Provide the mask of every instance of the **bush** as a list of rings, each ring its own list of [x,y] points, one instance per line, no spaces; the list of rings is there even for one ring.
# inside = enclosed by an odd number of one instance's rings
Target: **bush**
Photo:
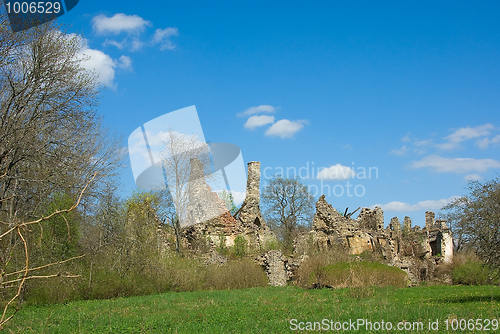
[[[235,238],[234,243],[234,255],[237,257],[241,257],[246,255],[247,249],[247,241],[243,236],[239,235]]]
[[[403,287],[408,286],[408,277],[406,273],[399,268],[393,267],[376,262],[360,261],[362,262],[342,262],[326,266],[313,271],[308,278],[307,282],[302,280],[302,286],[327,287],[333,287],[337,288],[350,287],[366,287],[377,286],[382,287],[386,286]]]
[[[245,258],[243,259],[230,261],[221,266],[211,266],[207,268],[206,284],[204,288],[217,290],[230,289],[241,289],[268,285],[268,279],[262,267],[249,258]]]
[[[461,254],[455,256],[452,266],[451,273],[454,284],[472,285],[499,284],[499,279],[498,270],[486,265],[473,253],[467,253]]]
[[[218,237],[217,248],[217,252],[222,255],[226,255],[227,253],[226,241],[226,237],[224,233],[221,232]]]
[[[349,262],[349,256],[346,250],[339,246],[335,246],[327,251],[323,252],[319,252],[310,250],[309,254],[305,256],[304,260],[300,264],[299,268],[295,271],[296,282],[298,286],[305,287],[309,287],[312,283],[309,282],[311,275],[315,272],[326,266],[342,262]]]

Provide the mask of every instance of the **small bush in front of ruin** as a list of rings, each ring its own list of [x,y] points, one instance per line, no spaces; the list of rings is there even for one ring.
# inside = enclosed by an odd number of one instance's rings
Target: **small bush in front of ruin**
[[[342,262],[322,267],[312,272],[308,281],[308,286],[341,288],[346,287],[366,287],[377,286],[379,287],[392,286],[400,288],[408,286],[408,277],[406,273],[400,269],[377,262],[359,261],[361,262]]]
[[[343,247],[339,246],[332,246],[331,248],[325,251],[316,251],[311,248],[304,258],[300,264],[299,268],[295,272],[295,280],[297,285],[303,287],[310,287],[312,283],[310,283],[310,278],[313,273],[317,271],[326,266],[343,262],[349,262],[349,256],[347,252]]]
[[[451,274],[454,284],[471,285],[498,284],[499,282],[499,271],[487,265],[473,253],[465,253],[463,254],[457,254],[454,259],[451,268]]]
[[[210,266],[207,270],[207,275],[205,281],[205,289],[217,290],[234,289],[239,289],[263,286],[268,286],[269,281],[262,267],[249,258],[245,258],[237,260],[231,260],[221,266]]]
[[[246,239],[243,236],[239,235],[235,238],[234,243],[233,252],[236,257],[242,257],[246,255],[247,251],[247,247],[248,243]]]

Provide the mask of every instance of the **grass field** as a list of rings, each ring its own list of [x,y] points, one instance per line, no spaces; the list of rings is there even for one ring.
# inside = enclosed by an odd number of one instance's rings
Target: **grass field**
[[[375,330],[377,324],[390,322],[394,333],[398,322],[406,322],[407,329],[399,332],[416,333],[473,332],[473,326],[463,331],[459,329],[461,319],[500,319],[500,288],[495,286],[432,286],[397,289],[391,288],[362,288],[307,290],[291,286],[279,288],[271,287],[236,290],[184,292],[106,300],[79,301],[62,304],[24,307],[6,328],[16,333],[181,333],[280,333],[293,332],[290,327],[305,328],[328,318],[328,325],[334,327],[350,321],[355,322],[359,319],[366,319],[372,322],[372,331],[366,329],[366,325],[359,327],[359,332],[370,332],[379,333],[388,331]],[[429,319],[433,322],[438,321],[438,330],[428,330]],[[487,325],[488,320],[474,321],[474,326]],[[489,332],[494,332],[494,322],[489,324]],[[423,324],[423,330],[417,330],[418,322]],[[329,332],[354,332],[333,330]],[[453,331],[452,324],[458,329]],[[447,321],[449,330],[445,330]],[[415,330],[409,329],[411,324]]]

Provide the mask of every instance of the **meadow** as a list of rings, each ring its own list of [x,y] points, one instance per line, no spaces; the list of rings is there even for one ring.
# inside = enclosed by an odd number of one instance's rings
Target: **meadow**
[[[369,287],[334,289],[305,289],[293,286],[279,287],[263,287],[235,290],[180,292],[171,292],[155,295],[87,301],[74,301],[63,304],[35,305],[24,306],[7,326],[7,331],[18,333],[221,333],[284,333],[316,328],[332,332],[357,332],[372,333],[388,332],[388,322],[392,327],[390,332],[423,333],[468,332],[487,330],[494,333],[500,317],[500,287],[484,285],[480,286],[423,286],[397,289],[392,287]],[[359,321],[365,322],[360,327],[352,327]],[[397,330],[398,323],[402,330]]]

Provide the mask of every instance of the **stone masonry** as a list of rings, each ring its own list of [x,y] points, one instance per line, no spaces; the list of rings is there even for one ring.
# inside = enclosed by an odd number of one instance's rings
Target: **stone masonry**
[[[327,203],[323,194],[316,203],[316,212],[313,219],[313,227],[311,231],[296,238],[294,245],[294,250],[297,255],[305,254],[307,250],[311,246],[320,251],[326,250],[334,245],[342,246],[352,255],[358,255],[364,252],[372,253],[389,264],[399,267],[407,272],[412,281],[426,280],[431,277],[438,264],[451,262],[453,255],[453,244],[451,234],[444,220],[435,221],[435,213],[430,211],[426,212],[426,225],[422,230],[418,226],[412,227],[410,217],[405,217],[402,229],[398,217],[392,218],[388,227],[384,229],[384,218],[382,209],[377,206],[373,209],[363,208],[356,220],[349,217],[344,217],[328,203]]]
[[[204,252],[215,250],[222,242],[226,248],[233,246],[235,238],[240,235],[246,239],[250,249],[261,249],[267,241],[276,240],[275,235],[266,225],[260,210],[260,162],[252,162],[248,163],[248,175],[246,197],[236,217],[231,216],[223,201],[210,188],[206,183],[200,163],[195,158],[191,163],[190,187],[188,191],[189,198],[188,209],[188,220],[192,225],[182,229],[183,245],[188,249],[195,252],[199,251]]]

